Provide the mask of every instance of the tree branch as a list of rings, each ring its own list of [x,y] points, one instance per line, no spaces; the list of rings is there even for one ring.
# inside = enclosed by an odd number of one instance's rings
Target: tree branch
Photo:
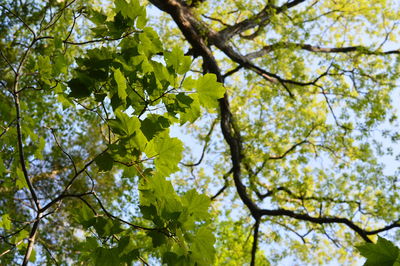
[[[307,140],[303,140],[303,141],[297,143],[292,146],[281,155],[275,156],[269,156],[268,159],[271,160],[277,160],[285,158],[287,155],[293,151],[299,146],[303,145],[304,144],[309,142]]]
[[[13,119],[12,121],[7,124],[7,126],[3,127],[2,126],[3,130],[0,134],[0,138],[9,130],[12,125],[16,120],[17,119]]]
[[[219,189],[219,190],[216,194],[211,197],[210,198],[211,201],[215,200],[218,196],[224,192],[224,191],[228,186],[228,178],[231,173],[232,175],[233,169],[231,168],[229,172],[228,172],[223,175],[223,180],[224,178],[225,183],[221,189]]]
[[[7,12],[11,14],[15,17],[31,32],[33,36],[33,38],[36,38],[36,35],[32,28],[19,16],[13,12],[5,6],[2,4],[0,4],[0,8],[1,7],[7,11]]]
[[[187,167],[191,167],[198,166],[202,161],[204,157],[206,149],[207,149],[209,143],[210,137],[213,131],[216,124],[216,120],[215,119],[212,123],[209,131],[205,137],[205,143],[203,147],[201,155],[199,159],[196,163],[179,163]]]
[[[250,266],[255,266],[256,264],[256,255],[258,243],[258,237],[260,222],[261,219],[259,218],[257,218],[254,226],[253,241],[251,253],[251,261]]]
[[[372,235],[368,231],[364,230],[348,219],[340,217],[314,217],[307,214],[297,213],[293,211],[280,208],[280,209],[271,210],[265,209],[260,210],[260,216],[286,216],[291,217],[295,219],[300,220],[312,222],[318,224],[330,224],[334,223],[339,224],[344,224],[350,228],[363,238],[367,242],[373,243],[372,242],[367,235]],[[393,227],[399,227],[399,225]]]
[[[61,41],[65,44],[74,45],[80,46],[78,45],[85,45],[89,44],[102,42],[109,41],[115,41],[120,40],[133,34],[134,33],[140,33],[143,31],[134,30],[132,31],[131,31],[122,35],[121,37],[113,38],[106,37],[101,39],[97,39],[79,42],[75,42],[66,40]],[[50,39],[54,39],[54,37],[52,36],[41,36],[43,37],[39,37],[35,40]]]
[[[5,255],[14,249],[24,241],[22,238],[21,240],[14,244],[13,245],[10,249],[4,250],[1,254],[0,252],[0,257],[4,256]]]
[[[217,81],[223,83],[223,79],[218,64],[215,59],[209,45],[214,45],[240,66],[250,69],[268,80],[275,83],[279,82],[287,89],[286,84],[301,86],[315,85],[320,79],[329,74],[328,70],[311,81],[303,82],[285,79],[276,74],[270,73],[253,64],[250,59],[233,50],[227,43],[228,37],[231,37],[258,24],[262,20],[268,19],[268,12],[265,7],[260,14],[257,21],[253,18],[241,22],[220,32],[213,31],[200,21],[192,14],[190,9],[179,0],[150,0],[151,3],[155,5],[161,10],[171,15],[174,20],[187,40],[193,48],[194,52],[203,58],[203,68],[205,73],[213,73],[217,76]],[[241,200],[246,206],[255,220],[259,220],[263,216],[284,216],[291,217],[298,220],[311,222],[317,224],[344,224],[355,232],[367,242],[371,242],[368,236],[374,233],[383,231],[400,226],[397,222],[380,229],[372,231],[368,231],[363,229],[352,221],[346,218],[338,217],[314,217],[308,214],[300,213],[280,208],[274,210],[262,209],[253,201],[248,193],[246,188],[241,179],[241,164],[243,155],[242,150],[242,140],[238,128],[236,127],[233,115],[230,110],[228,96],[226,93],[223,98],[219,100],[221,120],[221,127],[224,138],[229,147],[231,157],[233,178],[237,192]],[[282,12],[303,2],[306,0],[294,0],[276,8],[276,12]]]
[[[68,157],[71,162],[74,169],[75,174],[77,174],[77,168],[75,163],[73,159],[70,154],[66,152],[60,144],[58,140],[56,135],[55,130],[54,128],[50,128],[51,132],[56,143],[56,144],[64,154]]]
[[[100,207],[107,216],[111,218],[119,221],[136,229],[146,230],[151,231],[157,231],[169,237],[170,237],[170,233],[165,230],[167,228],[152,228],[136,225],[129,222],[119,217],[115,216],[112,214],[105,208],[100,199],[94,191],[92,194],[93,195],[100,206]]]
[[[40,222],[42,213],[41,215],[40,211],[37,215],[36,221],[34,223],[31,229],[28,241],[28,246],[25,253],[23,261],[22,266],[26,266],[28,263],[33,250],[34,245],[36,236],[37,234],[39,224]]]
[[[17,93],[18,89],[19,79],[20,75],[19,71],[22,65],[28,50],[27,50],[20,63],[18,68],[17,68],[14,81],[13,92],[14,101],[16,113],[16,119],[17,137],[17,141],[19,157],[19,162],[21,166],[25,181],[27,185],[37,210],[40,210],[40,203],[30,179],[29,176],[26,165],[23,144],[23,139],[21,127],[21,116],[20,103],[19,94]]]
[[[261,24],[265,24],[269,19],[274,10],[274,14],[278,14],[306,1],[304,0],[293,0],[295,1],[288,2],[281,6],[280,7],[276,7],[272,5],[268,4],[263,8],[261,12],[250,18],[244,20],[236,24],[221,30],[218,34],[222,36],[222,39],[226,42],[236,35],[240,34],[247,30],[258,26]]]
[[[377,51],[370,51],[367,47],[361,46],[337,47],[325,47],[315,46],[308,44],[295,43],[287,42],[280,42],[265,46],[261,50],[244,55],[249,59],[253,59],[256,58],[261,57],[277,49],[285,48],[283,49],[291,48],[295,48],[317,53],[342,53],[359,52],[365,54],[385,55],[394,54],[400,54],[400,49],[381,52]]]

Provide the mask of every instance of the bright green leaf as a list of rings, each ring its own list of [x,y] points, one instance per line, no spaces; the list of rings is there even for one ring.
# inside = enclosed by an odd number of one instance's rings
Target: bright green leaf
[[[157,157],[155,161],[156,168],[158,173],[167,176],[172,173],[176,172],[179,168],[176,166],[180,161],[182,157],[183,147],[182,143],[179,139],[175,138],[170,138],[165,130],[164,133],[158,135],[154,140],[154,149],[157,154]]]
[[[119,98],[124,102],[127,96],[126,90],[127,88],[127,82],[124,76],[121,72],[120,69],[114,69],[114,78],[117,84],[118,90],[118,94]]]
[[[20,189],[29,187],[27,185],[23,171],[19,168],[17,168],[16,171],[17,178],[16,180],[16,184],[19,190]]]
[[[197,220],[203,220],[208,218],[209,216],[208,209],[211,203],[210,198],[205,195],[201,194],[198,194],[196,190],[192,189],[185,193],[183,197],[182,196],[182,201],[185,207],[187,208],[188,214]]]
[[[191,57],[187,56],[184,56],[184,54],[180,47],[175,46],[172,50],[171,52],[165,52],[164,54],[167,65],[172,66],[174,67],[175,71],[179,74],[184,74],[188,71],[189,71],[191,63]]]
[[[214,260],[215,254],[215,250],[214,246],[215,238],[211,231],[203,226],[197,232],[193,240],[193,243],[191,244],[192,256],[200,265],[212,265]]]
[[[200,104],[205,107],[214,108],[218,107],[218,103],[217,100],[223,97],[225,92],[225,88],[223,87],[221,83],[217,82],[216,75],[208,73],[201,77],[196,81],[190,78],[185,79],[183,86],[189,90],[196,89],[199,99]]]
[[[0,223],[0,228],[2,228],[6,230],[10,230],[11,228],[11,222],[10,218],[8,214],[4,214],[1,216]]]

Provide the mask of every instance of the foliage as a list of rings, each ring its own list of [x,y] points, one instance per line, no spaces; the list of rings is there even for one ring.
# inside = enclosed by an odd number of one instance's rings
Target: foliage
[[[398,265],[399,263],[398,254],[399,256],[399,248],[389,241],[379,236],[376,244],[366,243],[357,247],[357,248],[363,256],[367,258],[367,260],[364,265]]]
[[[77,245],[70,243],[71,249],[79,252],[75,259],[99,265],[114,265],[131,262],[151,255],[160,258],[164,263],[209,265],[214,259],[214,237],[209,228],[210,217],[208,211],[210,199],[194,190],[178,195],[166,177],[180,169],[176,166],[182,158],[182,142],[169,136],[169,127],[175,123],[183,123],[196,120],[198,105],[214,107],[225,91],[211,74],[195,79],[188,77],[183,85],[184,77],[190,66],[191,60],[176,48],[171,53],[165,50],[155,31],[146,25],[145,9],[136,2],[116,1],[112,14],[106,14],[85,3],[69,3],[75,7],[67,12],[66,5],[51,2],[47,8],[58,8],[57,14],[49,19],[41,14],[35,14],[31,19],[38,23],[37,29],[32,29],[32,36],[22,35],[21,40],[31,44],[15,62],[7,60],[4,68],[12,78],[3,82],[3,97],[8,98],[7,93],[13,97],[16,105],[7,116],[16,117],[17,132],[7,132],[7,138],[17,139],[22,148],[19,153],[22,158],[9,153],[10,166],[6,168],[4,183],[4,207],[13,202],[11,196],[20,194],[19,198],[33,198],[30,212],[35,213],[42,226],[51,227],[60,222],[67,222],[65,229],[81,226],[90,236]],[[113,215],[110,209],[123,191],[137,185],[139,192],[140,219],[134,225],[132,216],[125,220]],[[51,36],[59,24],[67,26],[59,17],[72,16],[76,24],[91,23],[91,32],[84,32],[92,39],[80,42],[72,40],[72,29],[66,36]],[[18,220],[29,217],[29,208],[23,216],[3,214],[1,222],[4,233],[12,232],[3,248],[12,247],[25,231],[25,227],[19,229]],[[30,240],[11,252],[3,261],[18,261],[18,254],[34,246],[34,240]],[[72,204],[79,206],[60,220],[41,220]],[[2,7],[5,12],[18,19],[30,15],[16,13],[21,11],[9,3]],[[39,172],[43,168],[58,172],[39,178],[28,173]],[[61,160],[60,166],[74,169],[52,170],[51,166],[41,165],[48,161],[54,165],[56,160]],[[81,134],[87,130],[91,148],[82,155],[78,154],[85,148],[85,137]],[[16,143],[3,141],[3,149],[17,150]],[[70,139],[57,140],[59,131],[67,135],[67,130],[73,132]],[[48,40],[42,50],[33,45],[43,40]],[[101,138],[92,131],[100,123]],[[116,180],[120,170],[124,170],[123,177],[126,181]],[[78,233],[60,236],[66,239],[76,238]],[[45,105],[45,109],[35,106],[29,108],[26,104]],[[39,113],[29,118],[29,110]],[[65,120],[68,115],[72,116],[70,125]],[[61,201],[68,198],[75,201],[68,203]],[[34,257],[26,251],[25,258]],[[112,44],[105,43],[114,40],[121,40]],[[4,52],[4,58],[10,57],[9,53]],[[75,20],[83,15],[84,21]],[[86,109],[91,113],[79,114]],[[65,250],[61,246],[59,257]],[[32,73],[34,83],[27,73]],[[47,250],[47,243],[43,242],[43,247]],[[51,179],[59,181],[53,185]],[[30,235],[36,234],[32,228]],[[56,236],[49,234],[50,240]]]
[[[0,0],[0,71],[0,264],[26,264],[30,261],[38,265],[127,265],[141,263],[145,265],[272,265],[290,261],[315,264],[348,263],[360,260],[354,246],[367,258],[366,265],[396,264],[399,249],[379,235],[376,245],[371,243],[377,235],[389,231],[392,242],[398,240],[398,159],[397,149],[399,138],[398,112],[393,103],[398,100],[399,50],[397,45],[399,8],[397,1],[381,0],[352,2],[344,0],[234,1],[128,0],[103,1],[90,0],[12,1]]]

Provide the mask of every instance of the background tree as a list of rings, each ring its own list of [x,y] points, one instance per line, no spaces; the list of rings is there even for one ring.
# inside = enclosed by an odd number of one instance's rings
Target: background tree
[[[391,105],[393,97],[397,97],[398,59],[399,50],[395,40],[398,36],[398,3],[391,1],[233,1],[229,2],[207,1],[195,4],[183,1],[156,1],[149,1],[168,15],[162,31],[169,39],[184,38],[188,47],[188,53],[199,58],[198,71],[205,73],[214,73],[228,90],[220,104],[221,132],[229,148],[221,157],[221,144],[209,145],[209,150],[221,159],[210,160],[205,168],[218,169],[232,175],[233,182],[221,187],[227,191],[231,185],[237,189],[224,194],[234,193],[247,208],[254,220],[253,264],[257,247],[257,236],[263,244],[263,249],[269,260],[280,259],[288,254],[294,255],[302,260],[323,263],[330,259],[351,260],[348,246],[361,240],[369,242],[377,235],[398,226],[396,182],[398,174],[394,150],[397,139],[397,112]],[[282,242],[286,248],[280,249],[275,245]],[[331,249],[339,248],[333,256]],[[313,250],[315,257],[308,256]],[[236,213],[227,216],[236,217]]]
[[[320,264],[333,260],[349,263],[357,258],[353,245],[375,241],[377,234],[396,240],[398,223],[397,161],[396,144],[399,139],[397,110],[391,104],[398,96],[398,22],[400,6],[394,1],[311,1],[303,0],[281,1],[150,1],[151,17],[146,17],[145,2],[118,0],[108,5],[94,1],[1,1],[1,41],[0,170],[2,174],[0,192],[0,261],[5,264],[36,262],[40,264],[66,264],[71,263],[109,265],[130,263],[183,265],[242,264],[261,265],[291,260]],[[175,124],[184,125],[188,134],[199,140],[200,149],[188,142],[185,148],[177,138],[170,137],[170,128]],[[389,245],[380,238],[378,245]]]

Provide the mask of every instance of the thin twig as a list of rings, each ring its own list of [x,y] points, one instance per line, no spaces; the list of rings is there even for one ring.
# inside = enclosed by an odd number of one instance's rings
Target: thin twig
[[[34,39],[35,37],[36,39],[36,35],[32,28],[19,16],[6,7],[2,4],[0,4],[0,8],[1,7],[11,14],[23,23],[23,24],[32,34]]]
[[[55,130],[54,128],[50,128],[52,134],[56,143],[56,144],[64,154],[68,157],[72,164],[74,169],[75,175],[77,174],[77,168],[75,163],[73,159],[70,154],[66,152],[60,144],[58,140],[56,135]]]
[[[142,31],[135,30],[133,31],[132,31],[122,35],[121,37],[113,38],[106,37],[101,39],[90,40],[81,42],[63,41],[61,41],[65,44],[76,45],[78,46],[81,45],[85,45],[89,44],[102,42],[109,41],[115,41],[120,40],[131,35],[135,33],[141,33]],[[50,39],[54,39],[54,37],[52,36],[41,36],[43,37],[39,37],[35,40]]]
[[[17,119],[13,119],[6,127],[3,127],[3,132],[0,133],[0,138],[9,130],[12,125],[16,120]]]
[[[13,243],[13,247],[4,251],[0,254],[0,258],[1,257],[5,255],[14,249],[24,241],[24,239],[21,239],[21,240],[14,244]]]
[[[129,222],[119,217],[115,216],[112,214],[105,208],[100,199],[94,191],[93,193],[92,193],[95,198],[100,206],[100,207],[107,216],[113,219],[117,220],[134,228],[137,229],[152,231],[158,231],[165,234],[166,236],[170,236],[170,234],[166,233],[165,229],[161,228],[152,228],[136,225]]]
[[[49,255],[50,257],[57,266],[60,265],[52,254],[48,247],[47,246],[44,241],[41,241],[41,243],[45,250]]]
[[[7,58],[0,49],[0,54],[3,59],[4,59],[7,64],[11,69],[14,73],[15,74],[17,74],[17,72]],[[6,88],[6,87],[3,83],[2,81],[2,85]]]
[[[228,176],[232,174],[233,170],[233,168],[231,168],[229,172],[228,172],[223,175],[223,180],[224,178],[225,183],[221,189],[219,189],[219,191],[211,197],[210,198],[211,201],[215,200],[219,195],[223,193],[228,186]]]
[[[210,129],[205,137],[205,143],[203,147],[201,155],[199,159],[196,163],[179,163],[182,165],[188,167],[192,167],[200,165],[204,157],[206,149],[207,149],[210,139],[210,137],[213,131],[216,124],[217,120],[214,120],[211,125]]]

